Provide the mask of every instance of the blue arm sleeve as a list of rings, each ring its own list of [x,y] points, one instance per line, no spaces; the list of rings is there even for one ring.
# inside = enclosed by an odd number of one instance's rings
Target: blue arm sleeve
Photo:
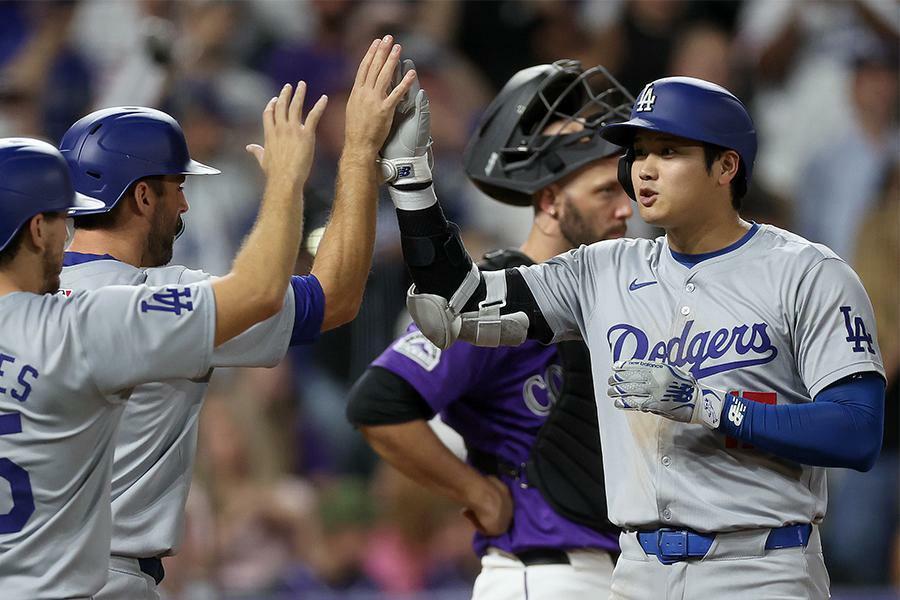
[[[295,317],[289,346],[312,343],[318,339],[324,317],[325,298],[321,285],[314,275],[306,276],[292,276],[291,283],[295,301]]]
[[[879,374],[868,372],[839,380],[821,391],[812,403],[797,405],[767,405],[739,397],[730,397],[725,402],[719,431],[748,442],[761,449],[803,464],[818,466],[851,468],[862,472],[871,469],[880,451],[883,433],[885,382]]]

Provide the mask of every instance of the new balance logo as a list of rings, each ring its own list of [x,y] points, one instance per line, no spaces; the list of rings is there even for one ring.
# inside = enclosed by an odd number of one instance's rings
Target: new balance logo
[[[634,112],[652,112],[656,98],[653,92],[653,84],[648,84],[643,90],[635,103]]]
[[[854,316],[851,323],[851,306],[841,306],[839,310],[843,314],[845,326],[847,331],[846,341],[853,344],[852,351],[857,353],[867,351],[871,354],[876,354],[872,344],[873,340],[871,334],[868,333],[862,317],[858,316]],[[865,347],[862,346],[865,342]]]
[[[412,165],[406,164],[408,165],[402,165],[398,167],[398,173],[397,177],[402,178],[409,177],[412,173]]]
[[[191,298],[191,291],[188,287],[181,290],[177,288],[166,288],[164,292],[153,293],[151,301],[141,301],[140,306],[140,310],[145,313],[151,311],[171,312],[178,316],[182,314],[182,311],[189,312],[193,310],[193,303],[189,301],[182,302],[182,299]]]
[[[672,383],[667,387],[666,392],[661,399],[681,403],[686,403],[692,401],[694,390],[694,385],[691,383]]]
[[[734,426],[739,427],[741,426],[746,410],[746,406],[740,399],[736,399],[731,406],[728,413],[728,419]]]

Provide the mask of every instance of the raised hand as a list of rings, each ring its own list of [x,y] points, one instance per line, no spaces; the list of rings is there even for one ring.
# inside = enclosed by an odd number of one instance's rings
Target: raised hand
[[[407,94],[416,78],[415,71],[409,70],[395,81],[394,76],[398,70],[401,47],[399,44],[392,44],[393,38],[389,35],[381,39],[373,41],[361,62],[346,106],[345,152],[358,150],[374,156],[383,144],[390,130],[396,107]]]
[[[265,148],[255,144],[248,145],[246,149],[256,158],[268,179],[279,178],[287,178],[289,184],[302,187],[309,175],[314,155],[316,129],[327,104],[327,96],[321,96],[304,120],[302,112],[306,91],[306,83],[300,80],[294,90],[290,84],[285,84],[279,95],[268,102],[263,112],[264,142]]]
[[[692,375],[674,366],[658,362],[632,359],[617,362],[613,366],[613,374],[608,381],[609,387],[607,392],[617,408],[625,410],[648,412],[673,420],[686,423],[701,423],[713,429],[719,425],[726,392],[700,385]]]
[[[430,107],[428,97],[417,81],[412,82],[408,94],[398,106],[390,134],[381,151],[382,174],[385,181],[395,187],[399,186],[430,183],[432,179],[431,169],[433,165],[430,129]],[[415,64],[410,60],[405,60],[395,75],[395,80],[407,77],[410,72],[414,72]]]

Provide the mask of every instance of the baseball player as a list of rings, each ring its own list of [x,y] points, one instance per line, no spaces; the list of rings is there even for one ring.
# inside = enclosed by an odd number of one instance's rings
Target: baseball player
[[[273,316],[281,307],[300,240],[301,191],[312,161],[315,129],[327,101],[323,96],[302,123],[303,84],[293,94],[290,85],[264,109],[266,167],[270,175],[257,222],[228,275],[217,280],[156,286],[113,286],[95,291],[49,294],[57,289],[67,233],[65,211],[77,213],[95,208],[77,200],[64,157],[50,144],[22,138],[0,139],[0,424],[0,478],[5,479],[0,520],[0,576],[3,597],[21,599],[89,598],[99,590],[107,579],[111,522],[109,495],[114,437],[125,402],[136,385],[155,380],[205,378],[213,361],[214,350],[253,325]]]
[[[406,257],[414,281],[407,304],[423,334],[443,349],[458,338],[484,346],[517,345],[529,338],[547,342],[582,338],[589,347],[595,388],[608,383],[611,400],[597,403],[610,520],[624,530],[620,538],[621,554],[612,579],[613,598],[826,598],[829,586],[818,529],[826,513],[825,467],[869,469],[879,453],[884,407],[884,373],[869,299],[853,269],[827,248],[780,229],[741,220],[738,210],[751,176],[756,149],[756,131],[743,103],[722,87],[697,79],[674,76],[649,83],[637,98],[629,121],[604,127],[602,137],[627,149],[620,161],[619,179],[646,222],[665,228],[665,235],[655,240],[612,240],[584,246],[538,265],[481,273],[464,252],[455,229],[447,225],[429,182],[428,133],[421,130],[428,103],[422,91],[414,108],[398,117],[401,124],[384,148]],[[496,157],[499,162],[519,159],[514,146]]]
[[[473,597],[486,600],[517,599],[595,598],[608,596],[618,533],[606,519],[598,436],[587,349],[581,341],[544,346],[533,340],[515,348],[497,349],[458,344],[442,351],[433,345],[413,326],[377,359],[351,390],[347,415],[384,459],[423,485],[466,506],[465,513],[478,529],[473,544],[482,561],[482,571],[475,583]],[[601,123],[626,119],[633,98],[600,67],[585,72],[575,60],[527,68],[513,76],[487,110],[463,157],[468,176],[484,191],[504,203],[534,207],[534,221],[528,237],[519,249],[488,252],[479,268],[493,270],[541,262],[580,245],[623,236],[633,208],[617,179],[617,159],[622,150],[594,134]],[[483,160],[534,131],[521,146],[530,163],[485,174]],[[437,413],[465,439],[468,466],[444,446],[426,422]],[[519,114],[513,109],[540,96],[548,100],[533,111]],[[594,113],[589,121],[565,119],[564,114]],[[560,446],[579,452],[559,454]]]
[[[170,115],[148,108],[121,107],[99,110],[77,121],[64,136],[60,148],[69,163],[76,189],[103,201],[103,207],[86,216],[75,217],[75,238],[65,258],[61,284],[68,289],[97,289],[107,285],[184,284],[210,280],[209,274],[179,266],[164,266],[171,260],[173,243],[183,225],[180,216],[189,209],[181,187],[185,176],[218,172],[190,159],[182,130]],[[361,63],[347,106],[346,133],[332,218],[320,244],[310,277],[292,277],[278,314],[215,350],[209,366],[275,366],[291,345],[314,342],[320,333],[351,321],[359,307],[372,256],[378,183],[375,159],[389,129],[395,107],[415,77],[413,72],[391,90],[389,86],[399,60],[399,48],[389,36],[373,42]],[[112,485],[113,523],[109,579],[97,598],[158,598],[157,587],[164,575],[160,557],[176,553],[183,533],[184,509],[191,481],[198,434],[198,417],[209,377],[152,383],[135,388],[126,406],[115,444]],[[265,151],[257,145],[249,147],[267,171]]]

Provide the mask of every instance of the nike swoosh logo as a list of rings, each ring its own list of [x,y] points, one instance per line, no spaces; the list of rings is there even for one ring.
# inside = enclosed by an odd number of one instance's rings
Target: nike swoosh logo
[[[656,281],[651,281],[638,283],[636,278],[629,284],[628,291],[635,291],[642,288],[659,283]]]

